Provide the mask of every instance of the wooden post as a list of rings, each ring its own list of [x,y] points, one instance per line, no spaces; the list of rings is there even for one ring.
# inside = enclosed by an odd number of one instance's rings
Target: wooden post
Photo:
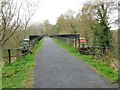
[[[77,48],[77,38],[75,34],[75,48]]]
[[[79,48],[80,41],[79,37],[80,39],[80,35],[78,33],[77,38],[77,48]]]
[[[11,53],[9,48],[8,50],[8,55],[9,63],[11,63]]]
[[[74,39],[74,48],[75,46],[75,37]]]

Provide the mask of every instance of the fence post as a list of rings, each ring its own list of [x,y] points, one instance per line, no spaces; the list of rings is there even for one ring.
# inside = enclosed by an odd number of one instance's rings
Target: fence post
[[[75,48],[77,48],[77,37],[75,35]]]
[[[76,39],[76,47],[79,48],[79,41],[80,43],[79,36],[80,38],[79,34],[77,34]]]
[[[8,50],[8,55],[9,63],[11,63],[11,53],[9,48]]]
[[[74,45],[75,48],[75,38],[73,39]]]

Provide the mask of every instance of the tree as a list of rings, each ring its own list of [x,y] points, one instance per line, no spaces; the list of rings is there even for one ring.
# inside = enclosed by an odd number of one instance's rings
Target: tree
[[[31,0],[24,0],[24,6],[21,8],[25,10],[24,11],[21,18],[22,19],[22,23],[24,32],[23,36],[24,34],[24,39],[27,35],[27,28],[31,19],[32,19],[32,17],[35,13],[37,9],[39,2],[39,0],[35,0],[35,2]]]
[[[51,35],[52,33],[52,29],[53,25],[49,23],[49,20],[45,20],[44,22],[45,30],[45,34],[47,35]]]
[[[75,15],[74,11],[70,10],[69,10],[64,14],[63,14],[59,17],[58,18],[56,25],[59,32],[60,33],[65,33],[63,34],[68,33],[77,33],[76,28],[76,21],[75,17],[74,19]]]
[[[9,38],[17,31],[20,26],[25,27],[26,30],[28,24],[35,12],[35,9],[31,9],[34,7],[32,6],[37,7],[36,5],[29,0],[16,1],[14,0],[2,0],[0,4],[1,4],[1,9],[0,7],[1,15],[1,25],[2,27],[0,31],[0,42],[1,46],[2,46],[0,50],[2,50],[2,48],[5,44],[5,42],[9,40]],[[25,6],[26,3],[26,8]],[[23,14],[24,12],[24,16]]]
[[[26,31],[27,35],[26,37],[30,37],[28,36],[34,34],[37,35],[44,34],[44,24],[42,23],[36,23],[29,25]]]
[[[20,11],[22,4],[21,2],[21,4],[18,8],[17,3],[18,2],[13,2],[13,0],[5,1],[3,0],[1,3],[1,15],[2,21],[1,19],[2,24],[1,22],[2,28],[0,32],[0,37],[1,35],[0,42],[2,46],[3,46],[7,40],[11,37],[18,28],[19,27],[21,22],[20,17]]]
[[[112,45],[113,44],[112,35],[110,29],[110,25],[109,27],[110,23],[109,21],[108,23],[108,19],[109,13],[107,13],[111,11],[109,11],[110,9],[109,8],[114,5],[113,4],[111,1],[110,3],[106,2],[100,2],[98,3],[97,4],[97,8],[98,6],[97,11],[97,20],[98,22],[91,28],[94,30],[95,40],[94,41],[95,45],[102,47],[102,49],[101,49],[105,55],[105,51],[107,47],[112,48],[113,48]]]
[[[13,35],[18,29],[20,27],[24,27],[26,28],[30,20],[34,13],[34,11],[33,13],[30,9],[35,5],[32,3],[31,4],[31,0],[2,0],[0,3],[0,59],[1,61],[2,57],[1,55],[3,46],[5,46],[6,43]],[[27,8],[24,12],[23,7],[24,6],[26,6],[22,4],[25,4],[26,1]],[[23,20],[23,16],[26,16],[26,18],[24,22],[25,24],[22,25]],[[26,13],[23,15],[21,14]]]
[[[95,24],[96,23],[96,19],[95,16],[96,10],[94,6],[91,2],[88,2],[84,3],[84,4],[81,10],[81,12],[80,10],[76,17],[77,21],[77,31],[80,35],[81,37],[85,37],[86,38],[88,42],[87,43],[91,45],[93,44],[93,35],[94,37],[93,30],[92,31],[91,26]]]

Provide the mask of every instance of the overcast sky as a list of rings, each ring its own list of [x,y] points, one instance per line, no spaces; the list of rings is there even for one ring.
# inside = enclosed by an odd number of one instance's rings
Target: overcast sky
[[[39,0],[39,2],[38,9],[37,9],[35,14],[32,18],[31,23],[43,23],[44,21],[44,20],[48,19],[51,24],[55,24],[57,19],[60,15],[65,13],[66,11],[71,9],[72,10],[76,12],[77,14],[79,9],[80,11],[81,7],[82,9],[83,3],[90,1],[96,1],[94,0]],[[118,14],[114,15],[111,16],[113,19],[118,17]],[[117,26],[116,24],[116,26],[112,26],[113,29],[119,28]],[[105,0],[108,1],[115,1],[113,2],[117,1],[117,2],[120,0]],[[37,0],[31,0],[35,2]],[[100,0],[102,1],[104,0]]]
[[[81,9],[83,2],[87,1],[85,0],[39,0],[39,7],[32,19],[32,23],[37,22],[42,22],[46,19],[47,19],[51,22],[49,23],[55,24],[57,19],[60,15],[65,13],[66,11],[71,9],[72,10],[76,11],[76,12],[80,9]]]

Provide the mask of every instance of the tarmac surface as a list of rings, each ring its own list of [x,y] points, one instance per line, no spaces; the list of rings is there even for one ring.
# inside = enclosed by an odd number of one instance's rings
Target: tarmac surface
[[[43,47],[38,54],[36,58],[36,65],[35,69],[34,76],[35,81],[34,88],[114,88],[115,86],[108,80],[99,75],[84,62],[71,55],[63,49],[59,47],[56,43],[51,40],[51,38],[45,38],[43,45]]]

